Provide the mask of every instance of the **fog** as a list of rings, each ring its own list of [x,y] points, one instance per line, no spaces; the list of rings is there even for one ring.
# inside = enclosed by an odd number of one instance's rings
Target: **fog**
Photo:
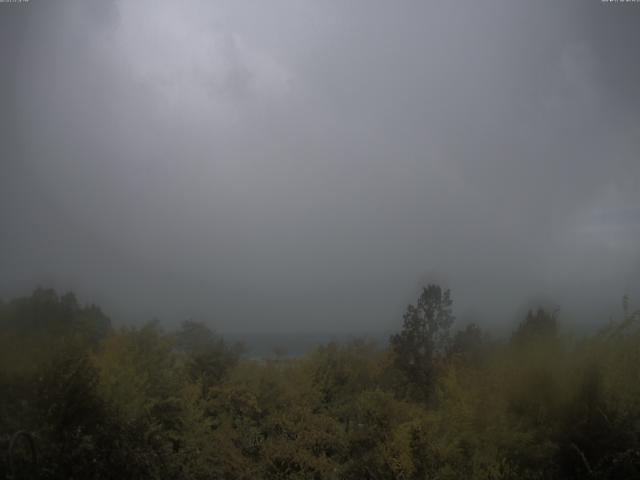
[[[620,313],[623,294],[640,300],[640,6],[591,0],[450,2],[306,1],[35,1],[0,4],[0,295],[3,299],[40,285],[75,291],[82,301],[97,302],[118,322],[202,320],[221,332],[378,332],[398,324],[407,303],[414,301],[422,285],[434,281],[451,288],[457,319],[495,327],[510,325],[522,307],[540,302],[560,307],[567,324],[587,325]]]

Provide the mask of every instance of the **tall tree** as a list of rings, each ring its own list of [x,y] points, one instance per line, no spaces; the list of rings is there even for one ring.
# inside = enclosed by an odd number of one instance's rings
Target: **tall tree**
[[[557,312],[550,313],[542,308],[538,308],[536,312],[529,310],[524,321],[522,321],[512,336],[512,342],[517,345],[521,346],[527,344],[538,341],[551,340],[557,336]]]
[[[433,384],[436,360],[445,352],[448,345],[450,329],[454,320],[450,290],[444,290],[438,285],[429,285],[424,288],[415,305],[409,305],[404,316],[403,327],[400,333],[391,336],[390,342],[394,353],[394,362],[396,367],[403,372],[416,391],[422,396],[428,395]]]

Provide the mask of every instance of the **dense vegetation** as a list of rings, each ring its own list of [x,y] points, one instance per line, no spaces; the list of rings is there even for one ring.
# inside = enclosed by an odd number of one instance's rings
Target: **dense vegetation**
[[[345,344],[329,343],[300,358],[247,359],[200,323],[186,322],[175,332],[164,332],[157,324],[115,329],[97,306],[82,307],[71,293],[59,297],[54,291],[38,289],[29,297],[0,304],[0,478],[87,479],[619,479],[640,478],[640,316],[625,309],[624,317],[588,338],[577,340],[559,335],[555,315],[543,310],[528,313],[509,339],[493,340],[476,325],[455,331],[450,292],[430,285],[407,311],[385,350],[363,340]]]

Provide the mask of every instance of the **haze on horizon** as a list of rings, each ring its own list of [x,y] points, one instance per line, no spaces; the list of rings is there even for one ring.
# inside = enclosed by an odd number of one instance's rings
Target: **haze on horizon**
[[[422,284],[435,281],[451,288],[457,319],[495,326],[508,324],[523,306],[536,301],[560,306],[567,321],[584,325],[618,314],[624,293],[638,306],[640,292],[640,4],[607,3],[599,0],[450,2],[224,1],[102,0],[0,4],[0,298],[6,298],[41,285],[76,292],[82,302],[98,302],[115,321],[143,321],[155,316],[170,323],[192,317],[224,331],[379,331],[398,325],[406,304],[414,301]]]

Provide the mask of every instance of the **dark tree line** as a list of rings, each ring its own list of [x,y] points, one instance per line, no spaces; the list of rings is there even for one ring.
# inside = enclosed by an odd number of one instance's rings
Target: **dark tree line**
[[[430,284],[407,310],[397,332],[384,349],[366,340],[326,344],[299,358],[278,355],[260,360],[244,358],[240,346],[229,344],[200,322],[187,321],[174,331],[165,331],[155,322],[139,327],[114,328],[99,307],[80,305],[73,294],[58,296],[53,290],[37,289],[31,296],[0,303],[0,478],[13,479],[444,479],[640,479],[640,315],[632,312],[626,299],[623,318],[589,337],[574,339],[559,333],[557,314],[540,309],[527,314],[508,339],[494,339],[474,324],[455,329],[451,292]]]

